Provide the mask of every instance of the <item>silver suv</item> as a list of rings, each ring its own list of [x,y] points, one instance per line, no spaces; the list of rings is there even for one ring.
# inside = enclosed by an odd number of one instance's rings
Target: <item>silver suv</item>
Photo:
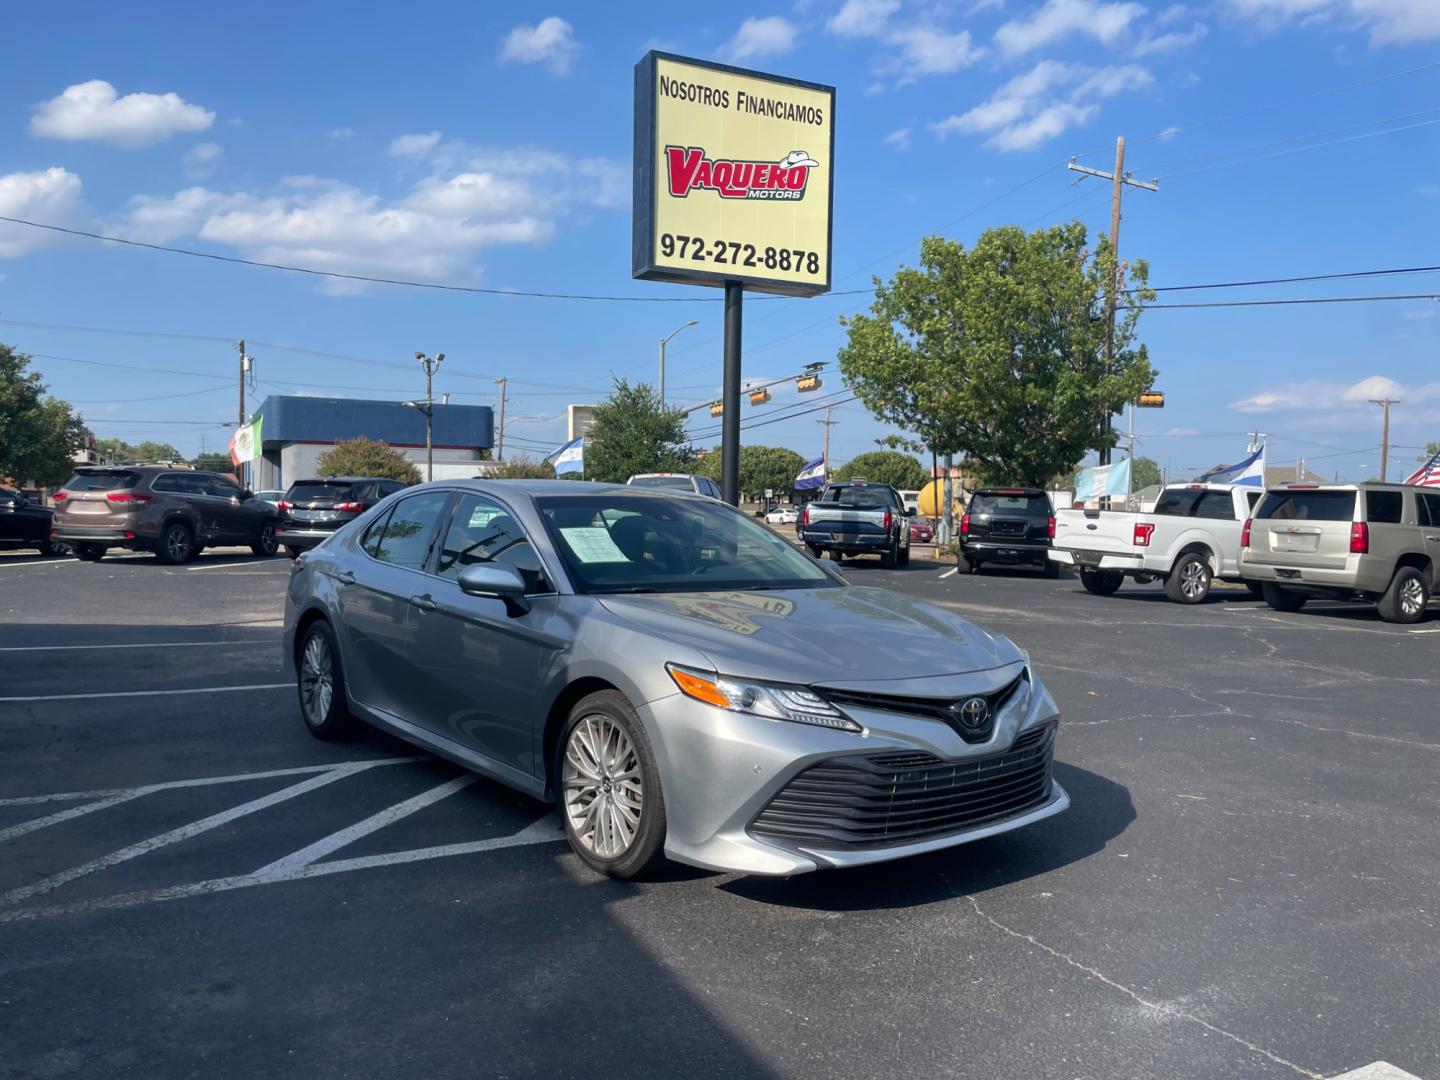
[[[1392,484],[1334,485],[1290,485],[1269,489],[1243,528],[1239,569],[1246,580],[1260,583],[1266,602],[1277,611],[1297,611],[1312,597],[1361,600],[1376,603],[1383,620],[1408,624],[1420,621],[1440,583],[1440,491]]]

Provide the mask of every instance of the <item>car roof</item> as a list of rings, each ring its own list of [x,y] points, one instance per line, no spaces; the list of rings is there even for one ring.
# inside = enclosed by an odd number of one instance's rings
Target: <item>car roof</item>
[[[1043,495],[1049,494],[1041,488],[1014,486],[987,486],[975,489],[974,494],[1010,494]]]
[[[361,476],[332,476],[328,477],[308,477],[293,481],[291,485],[302,483],[326,483],[341,482],[350,483],[384,481],[390,481],[394,478]],[[392,481],[399,483],[402,481]]]

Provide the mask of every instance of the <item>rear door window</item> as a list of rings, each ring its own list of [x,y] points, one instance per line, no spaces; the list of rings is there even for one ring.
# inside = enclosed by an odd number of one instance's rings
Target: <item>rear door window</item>
[[[440,490],[416,495],[400,501],[388,516],[383,533],[374,544],[364,548],[377,560],[417,570],[424,568],[435,532],[450,497],[450,491]],[[371,540],[371,532],[366,533],[366,541]]]
[[[1431,527],[1440,527],[1440,494],[1416,493],[1417,512],[1424,524]]]
[[[1261,519],[1331,521],[1349,521],[1353,519],[1355,503],[1355,493],[1350,491],[1284,490],[1267,493],[1254,516]]]
[[[1190,516],[1195,507],[1201,493],[1186,489],[1174,489],[1163,491],[1154,508],[1153,513],[1157,515],[1174,516]]]
[[[239,498],[241,490],[238,485],[222,477],[214,475],[201,475],[196,478],[201,481],[207,493],[217,497],[226,499]]]
[[[1402,521],[1403,495],[1399,491],[1378,491],[1372,490],[1366,492],[1366,518],[1369,523],[1389,523],[1398,524]]]
[[[1194,512],[1194,516],[1202,518],[1225,520],[1235,520],[1233,497],[1229,491],[1212,491],[1204,492],[1196,505]]]
[[[91,491],[106,491],[131,488],[138,482],[140,473],[131,470],[90,470],[73,475],[64,486],[66,490],[74,492]]]

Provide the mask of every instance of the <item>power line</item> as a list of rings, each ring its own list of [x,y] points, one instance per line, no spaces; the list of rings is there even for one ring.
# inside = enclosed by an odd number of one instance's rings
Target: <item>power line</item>
[[[1238,307],[1277,306],[1390,301],[1440,300],[1440,294],[1409,294],[1405,295],[1390,295],[1281,299],[1243,301],[1129,305],[1119,305],[1123,311],[1138,306],[1147,311],[1161,309],[1219,308]]]
[[[1149,291],[1161,292],[1203,290],[1310,282],[1318,281],[1402,275],[1420,273],[1440,272],[1440,266],[1425,266],[1362,271],[1344,272],[1277,278],[1189,285],[1150,287]],[[1121,291],[1129,293],[1145,291],[1133,288]]]
[[[143,397],[122,399],[111,398],[107,399],[69,400],[68,403],[74,405],[131,403],[143,401],[155,401],[197,396],[231,389],[227,386],[214,386],[195,391],[164,395],[151,395]]]
[[[1179,176],[1185,176],[1224,167],[1234,166],[1296,153],[1338,145],[1375,137],[1408,131],[1440,124],[1440,119],[1436,119],[1317,143],[1227,161],[1223,161],[1161,175],[1158,179],[1167,179]]]
[[[231,382],[231,377],[206,373],[154,367],[88,360],[49,354],[34,353],[29,355],[35,359],[72,363],[121,369],[125,370],[198,377],[221,380],[227,383]]]

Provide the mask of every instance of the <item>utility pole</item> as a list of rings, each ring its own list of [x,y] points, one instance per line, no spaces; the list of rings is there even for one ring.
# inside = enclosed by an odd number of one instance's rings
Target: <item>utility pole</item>
[[[832,419],[833,405],[826,405],[825,419],[815,422],[824,426],[824,444],[822,461],[825,475],[828,481],[830,470],[830,428],[840,422]]]
[[[437,353],[433,359],[422,352],[417,351],[414,358],[421,362],[425,373],[426,385],[425,403],[422,410],[426,419],[426,482],[433,480],[433,377],[440,367],[445,357],[445,353]]]
[[[245,426],[247,420],[246,407],[246,385],[249,366],[251,359],[246,353],[246,343],[244,339],[239,339],[237,343],[239,366],[238,388],[237,433]],[[237,477],[244,487],[246,476],[246,464],[242,463],[236,467]]]
[[[1383,408],[1382,435],[1382,452],[1379,478],[1382,483],[1386,481],[1387,473],[1389,446],[1390,406],[1402,403],[1399,399],[1386,399],[1369,399],[1371,403],[1379,405]]]
[[[1158,180],[1148,181],[1136,180],[1124,170],[1125,148],[1125,137],[1117,138],[1114,171],[1109,173],[1079,165],[1073,157],[1067,168],[1072,171],[1112,182],[1112,199],[1110,235],[1113,262],[1106,302],[1105,374],[1110,374],[1115,358],[1115,327],[1118,298],[1122,280],[1122,268],[1119,256],[1119,244],[1123,188],[1127,186],[1158,192]],[[1112,425],[1111,415],[1107,412],[1101,423],[1101,446],[1099,450],[1099,465],[1111,464],[1109,437]]]
[[[501,377],[494,380],[500,386],[499,418],[497,436],[495,461],[503,462],[504,435],[508,377]]]

